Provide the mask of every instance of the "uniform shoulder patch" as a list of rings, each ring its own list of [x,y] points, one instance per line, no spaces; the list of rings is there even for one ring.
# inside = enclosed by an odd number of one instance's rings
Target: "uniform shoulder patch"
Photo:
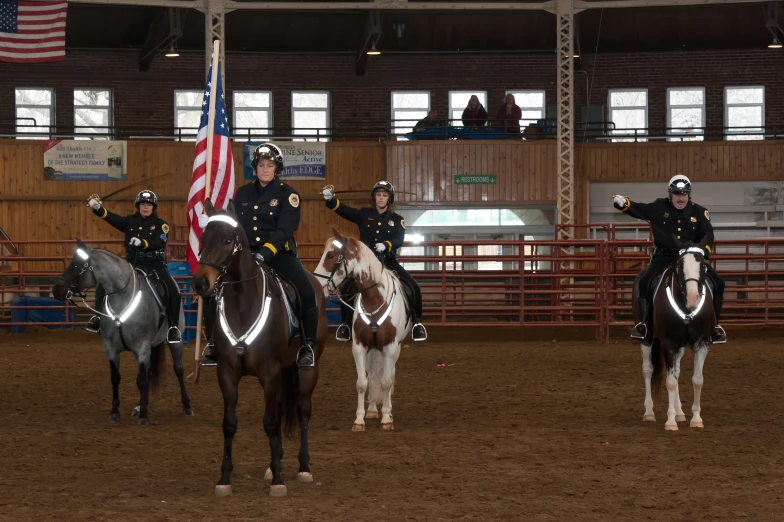
[[[300,202],[299,198],[297,194],[292,193],[291,195],[290,193],[288,200],[291,206],[295,208],[299,206]]]
[[[401,218],[400,223],[401,227],[405,229],[405,223],[404,219]]]
[[[169,230],[169,228],[168,224],[163,224],[161,228],[164,234],[168,234]]]
[[[704,211],[705,218],[709,221],[710,221],[710,217],[709,212],[706,208]]]

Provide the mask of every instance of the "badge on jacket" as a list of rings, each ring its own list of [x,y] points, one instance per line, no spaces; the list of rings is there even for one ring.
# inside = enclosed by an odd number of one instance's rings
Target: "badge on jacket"
[[[298,207],[300,202],[299,198],[297,194],[291,194],[288,199],[289,202],[292,207],[296,208]]]
[[[389,220],[388,223],[389,226],[393,227],[395,224],[393,220]]]
[[[709,211],[707,210],[705,210],[704,213],[705,216],[708,221],[710,221]]]
[[[162,224],[162,230],[164,234],[168,234],[169,230],[169,228],[168,224],[164,224],[163,226]]]
[[[272,199],[270,202],[270,206],[273,207],[277,206],[278,204],[278,199]]]
[[[691,215],[690,220],[691,222],[695,222],[696,224],[697,220],[696,217],[692,216]]]
[[[401,219],[400,223],[401,227],[405,229],[405,224],[404,219]]]

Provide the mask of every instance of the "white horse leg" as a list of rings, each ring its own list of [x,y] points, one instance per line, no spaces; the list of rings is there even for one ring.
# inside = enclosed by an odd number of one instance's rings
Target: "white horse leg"
[[[655,421],[655,415],[653,411],[653,404],[651,388],[651,382],[653,371],[653,367],[651,359],[651,346],[647,346],[641,343],[640,345],[643,361],[642,367],[645,384],[645,402],[644,400],[645,411],[643,421]]]
[[[669,403],[667,414],[667,420],[665,424],[665,430],[672,431],[677,431],[678,429],[677,423],[675,419],[676,415],[675,403],[677,394],[677,380],[674,376],[674,368],[667,370],[666,384],[668,393]]]
[[[682,404],[679,393],[679,384],[680,366],[680,362],[684,352],[684,348],[682,347],[675,356],[674,367],[674,374],[676,381],[676,401],[675,406],[676,416],[675,418],[676,422],[685,422],[686,418],[685,414],[682,409]]]
[[[690,427],[695,428],[703,428],[704,426],[700,415],[701,409],[700,403],[701,391],[704,382],[703,375],[703,368],[704,362],[709,350],[708,345],[700,345],[694,352],[694,372],[692,380],[694,391],[694,402],[692,408],[693,415],[690,423]]]
[[[367,350],[366,365],[368,377],[367,412],[365,416],[366,419],[379,419],[378,404],[382,400],[381,381],[381,371],[380,369],[383,364],[382,354],[377,350],[372,349]]]
[[[396,342],[385,347],[383,353],[383,372],[381,378],[381,385],[383,401],[382,404],[382,417],[381,421],[382,429],[387,430],[394,430],[392,411],[392,403],[391,398],[393,391],[395,379],[395,368],[400,352],[400,344]]]
[[[365,393],[368,386],[368,382],[366,370],[366,349],[353,340],[352,345],[352,349],[356,367],[357,375],[356,387],[358,395],[358,401],[357,406],[356,417],[351,431],[365,431],[365,423],[364,419],[365,413]]]

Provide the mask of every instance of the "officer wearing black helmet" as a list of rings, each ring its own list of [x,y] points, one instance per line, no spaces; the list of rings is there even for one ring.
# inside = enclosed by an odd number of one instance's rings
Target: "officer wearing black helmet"
[[[678,255],[679,247],[675,241],[700,243],[706,237],[707,258],[713,250],[714,234],[708,210],[692,201],[690,197],[691,183],[686,176],[679,174],[672,177],[668,185],[669,198],[660,198],[651,203],[641,203],[633,202],[624,196],[614,195],[614,206],[621,211],[635,218],[651,222],[654,240],[654,248],[649,265],[645,269],[638,282],[639,309],[642,313],[643,320],[632,329],[631,337],[642,340],[647,337],[649,314],[649,289],[652,279],[671,265]],[[713,281],[715,287],[714,306],[717,325],[712,333],[712,342],[716,344],[726,342],[726,335],[722,327],[718,325],[723,301],[724,281],[709,264],[706,275]]]
[[[278,178],[283,169],[283,155],[279,148],[271,144],[261,144],[254,150],[251,164],[258,179],[239,188],[234,199],[234,205],[238,215],[238,221],[246,233],[251,249],[258,260],[267,264],[287,278],[298,289],[304,312],[301,345],[297,360],[298,368],[309,368],[315,365],[314,349],[318,323],[318,307],[314,288],[304,267],[297,256],[294,235],[300,221],[300,201],[298,192]],[[210,351],[205,351],[204,358],[215,360],[218,356],[209,344]],[[199,219],[201,227],[206,227],[207,215],[202,215]]]
[[[379,180],[374,186],[371,193],[372,207],[364,207],[358,210],[349,206],[335,198],[331,188],[325,187],[322,191],[327,207],[342,217],[358,225],[361,241],[377,253],[387,269],[395,271],[399,278],[408,282],[415,292],[415,298],[412,337],[414,341],[424,341],[427,337],[426,329],[420,322],[422,315],[422,299],[420,287],[413,278],[398,262],[396,258],[405,238],[405,224],[403,218],[390,210],[390,205],[394,203],[395,191],[391,183]],[[350,341],[351,333],[349,322],[351,309],[341,302],[342,323],[336,332],[336,339],[340,341]],[[346,294],[356,293],[354,279],[346,279],[341,288],[341,293]]]
[[[154,271],[167,287],[167,314],[170,327],[167,333],[167,343],[181,343],[181,335],[178,327],[181,303],[179,287],[170,274],[166,263],[165,250],[168,239],[169,225],[157,215],[157,196],[151,190],[141,190],[134,201],[137,212],[131,215],[123,216],[110,212],[102,205],[97,196],[91,196],[88,202],[94,213],[125,234],[126,259],[136,267],[141,267]],[[93,316],[88,323],[86,330],[99,333],[100,320],[99,316]],[[105,294],[101,286],[96,289],[96,309],[100,306]]]

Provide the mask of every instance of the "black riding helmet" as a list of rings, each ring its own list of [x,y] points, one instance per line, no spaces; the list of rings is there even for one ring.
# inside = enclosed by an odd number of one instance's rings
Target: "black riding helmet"
[[[141,203],[148,203],[153,205],[153,211],[157,210],[157,197],[155,193],[149,190],[143,190],[138,193],[135,199],[135,206],[137,210],[138,210]]]
[[[270,144],[263,144],[256,147],[253,153],[253,157],[251,163],[254,173],[255,174],[259,160],[264,159],[272,159],[276,164],[275,174],[278,175],[282,172],[284,165],[284,161],[282,152],[277,146]]]
[[[394,188],[392,184],[386,181],[378,181],[374,186],[371,195],[371,199],[375,205],[375,195],[378,190],[386,190],[389,194],[389,199],[388,204],[390,205],[394,203],[395,197],[395,192]]]
[[[672,177],[669,183],[668,188],[668,194],[681,194],[690,195],[691,190],[691,186],[690,181],[685,175],[679,174]]]

